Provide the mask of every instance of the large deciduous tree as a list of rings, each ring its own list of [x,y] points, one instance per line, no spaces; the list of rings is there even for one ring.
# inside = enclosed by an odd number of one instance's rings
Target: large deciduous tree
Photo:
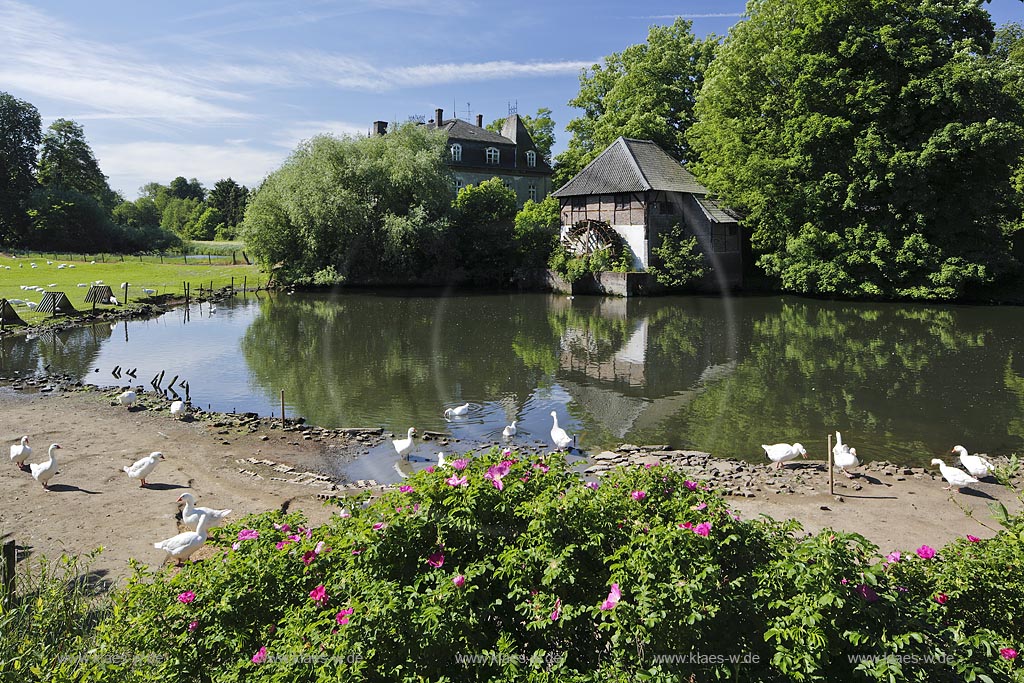
[[[109,214],[120,199],[110,188],[88,143],[81,125],[71,120],[61,118],[54,121],[42,137],[39,163],[38,180],[42,187],[76,192],[91,197]]]
[[[237,226],[241,224],[244,218],[245,207],[248,199],[249,191],[245,186],[241,186],[231,178],[227,178],[218,181],[207,197],[207,204],[219,211],[224,224],[228,226]]]
[[[0,245],[18,244],[25,238],[31,224],[28,212],[31,195],[36,184],[35,176],[37,149],[41,139],[41,122],[39,113],[31,103],[19,100],[5,92],[0,92]]]
[[[974,0],[892,2],[871,0],[753,0],[748,5],[749,19],[734,27],[709,70],[696,107],[699,122],[691,128],[689,138],[701,160],[695,173],[733,207],[745,211],[762,267],[790,291],[855,296],[953,298],[976,284],[989,282],[1012,263],[1000,226],[1011,207],[1010,171],[1022,153],[1021,107],[1004,89],[996,67],[981,56],[991,49],[994,28],[987,12]]]
[[[339,276],[366,279],[413,279],[426,264],[422,256],[424,245],[432,242],[441,228],[440,222],[449,207],[454,183],[447,165],[447,135],[413,124],[404,124],[385,135],[365,138],[339,138],[320,135],[302,143],[281,167],[269,175],[251,197],[244,217],[243,238],[264,267],[275,267],[284,279],[308,279],[328,269]]]
[[[568,103],[583,110],[583,115],[571,121],[566,127],[572,136],[565,151],[557,157],[555,183],[561,185],[577,173],[619,136],[653,140],[678,160],[688,161],[691,155],[685,133],[694,121],[694,104],[704,79],[704,74],[716,51],[718,40],[714,35],[699,39],[694,36],[691,23],[680,18],[668,26],[655,26],[650,29],[646,43],[631,46],[619,53],[615,53],[581,74],[579,94]]]

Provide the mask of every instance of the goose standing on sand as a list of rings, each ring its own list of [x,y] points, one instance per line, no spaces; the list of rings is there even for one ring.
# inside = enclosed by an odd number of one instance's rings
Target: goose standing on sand
[[[176,418],[185,411],[185,405],[183,401],[179,400],[175,400],[170,407],[170,412],[172,416]]]
[[[466,415],[469,410],[470,405],[468,402],[462,405],[444,410],[444,416],[446,419],[450,419],[454,417],[460,417]]]
[[[950,484],[944,490],[949,490],[955,486],[960,493],[961,488],[974,483],[978,483],[978,479],[957,468],[948,466],[940,459],[932,459],[931,465],[938,465],[943,478]]]
[[[971,475],[979,479],[989,475],[994,468],[990,462],[983,458],[977,455],[969,455],[965,447],[958,445],[953,448],[951,452],[959,455],[960,462]]]
[[[204,544],[207,539],[207,532],[212,520],[206,515],[200,515],[196,530],[184,532],[154,544],[155,548],[163,550],[176,559],[179,566]]]
[[[178,502],[184,502],[185,504],[182,514],[182,522],[189,526],[196,526],[203,515],[209,517],[210,521],[209,526],[214,526],[221,521],[232,512],[232,509],[215,509],[204,507],[194,505],[195,501],[193,494],[187,492],[178,497]]]
[[[413,436],[415,432],[415,427],[410,427],[407,433],[407,438],[398,440],[392,440],[392,443],[398,454],[401,458],[406,458],[413,448]]]
[[[21,438],[20,444],[10,445],[10,458],[13,464],[23,471],[29,469],[25,464],[26,459],[31,456],[32,450],[28,445],[29,437],[26,435]]]
[[[558,450],[564,450],[569,448],[574,441],[573,437],[570,437],[565,430],[558,426],[557,412],[552,410],[550,414],[553,419],[553,426],[550,432],[551,439]]]
[[[773,462],[776,469],[781,469],[787,461],[792,460],[799,456],[806,458],[806,451],[801,443],[795,443],[791,445],[786,443],[777,443],[772,445],[761,444],[761,446],[765,451],[768,458]]]
[[[502,434],[505,438],[509,438],[517,434],[516,420],[513,420],[511,424],[506,426],[503,430]]]
[[[137,394],[131,390],[127,390],[118,396],[118,400],[120,404],[125,406],[129,408],[136,402],[137,398]]]
[[[130,466],[124,466],[123,471],[131,478],[140,479],[140,488],[146,487],[146,478],[155,468],[159,462],[165,458],[161,452],[154,452],[138,460]]]
[[[44,489],[49,490],[48,481],[57,474],[57,461],[54,451],[63,447],[55,443],[50,445],[48,452],[48,461],[44,463],[31,463],[30,467],[33,478],[42,484]]]
[[[842,442],[841,432],[836,431],[836,444],[833,448],[833,465],[839,468],[847,478],[853,478],[853,475],[846,470],[858,467],[860,463],[856,453],[856,449]]]

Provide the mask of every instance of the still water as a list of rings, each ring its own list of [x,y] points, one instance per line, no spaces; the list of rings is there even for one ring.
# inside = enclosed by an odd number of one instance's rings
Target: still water
[[[408,428],[443,431],[470,442],[498,440],[503,426],[517,419],[520,442],[547,441],[553,409],[581,447],[592,452],[623,442],[664,444],[754,460],[764,459],[758,444],[800,440],[813,457],[824,458],[826,434],[838,428],[861,456],[919,465],[961,443],[973,451],[1003,454],[1024,449],[1024,308],[842,303],[783,297],[733,298],[678,297],[631,300],[535,294],[434,296],[386,293],[266,295],[220,303],[212,314],[206,306],[177,310],[151,320],[91,326],[0,343],[0,374],[50,369],[113,386],[112,367],[138,368],[136,384],[146,384],[160,371],[189,381],[193,403],[216,410],[277,412],[283,388],[290,416],[301,415],[314,425],[354,427],[382,426],[401,435]],[[468,416],[446,422],[444,408],[470,402]]]

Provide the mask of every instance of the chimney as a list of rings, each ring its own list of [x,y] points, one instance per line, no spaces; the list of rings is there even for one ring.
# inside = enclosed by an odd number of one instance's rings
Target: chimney
[[[435,108],[435,125],[438,129],[442,126],[443,120],[443,108]]]
[[[373,136],[384,136],[387,132],[388,123],[384,121],[373,121]]]
[[[483,126],[483,115],[481,114],[477,114],[476,117],[476,126],[482,128]]]

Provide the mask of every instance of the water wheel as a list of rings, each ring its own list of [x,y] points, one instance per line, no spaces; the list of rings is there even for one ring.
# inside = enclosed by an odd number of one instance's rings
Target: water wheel
[[[621,252],[622,241],[617,232],[606,222],[589,219],[584,219],[573,225],[563,239],[563,243],[567,250],[576,256],[591,255],[598,252],[607,251],[611,259],[618,258]]]

